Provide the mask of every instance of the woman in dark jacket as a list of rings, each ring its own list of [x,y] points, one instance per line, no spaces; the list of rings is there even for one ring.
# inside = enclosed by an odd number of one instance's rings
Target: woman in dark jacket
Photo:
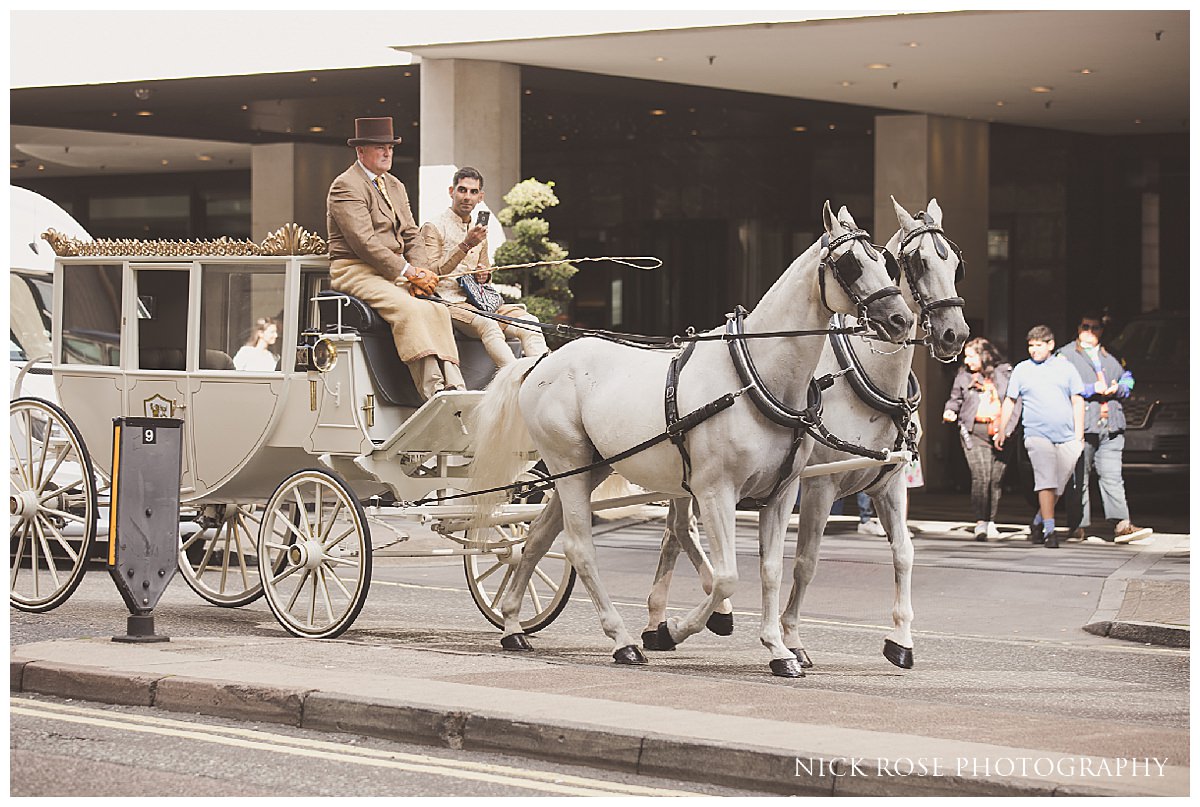
[[[964,346],[963,366],[956,375],[943,416],[943,422],[957,423],[972,479],[971,498],[976,523],[974,540],[982,542],[999,536],[995,523],[1001,492],[1001,482],[1006,466],[1005,455],[995,449],[992,438],[1000,424],[1000,411],[1012,369],[999,352],[986,338],[974,338]],[[1019,418],[1010,418],[1010,431],[1015,428]]]

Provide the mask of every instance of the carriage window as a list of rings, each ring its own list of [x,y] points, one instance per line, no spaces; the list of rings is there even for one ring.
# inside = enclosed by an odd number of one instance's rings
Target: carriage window
[[[120,335],[122,284],[122,265],[71,265],[63,268],[62,352],[59,360],[64,364],[116,366],[120,364]]]
[[[137,295],[136,315],[138,330],[139,369],[155,370],[185,370],[189,297],[189,271],[174,269],[139,269],[136,273]]]
[[[213,264],[203,266],[201,316],[201,369],[271,372],[279,370],[284,322],[284,292],[285,274],[283,265]]]

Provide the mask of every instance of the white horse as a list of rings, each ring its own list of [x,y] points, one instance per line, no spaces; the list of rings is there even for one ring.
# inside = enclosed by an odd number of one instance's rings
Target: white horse
[[[827,201],[822,211],[825,234],[783,272],[749,316],[731,315],[725,331],[735,338],[696,342],[675,383],[665,385],[673,356],[597,339],[578,339],[540,360],[523,359],[499,371],[476,411],[481,414],[472,437],[477,451],[471,476],[478,490],[513,481],[523,466],[531,440],[553,476],[588,466],[600,458],[602,465],[587,473],[562,476],[555,481],[557,495],[533,522],[510,586],[500,603],[505,622],[502,647],[531,650],[518,622],[522,595],[536,564],[564,528],[565,552],[591,596],[618,663],[641,664],[646,661],[600,582],[592,539],[589,493],[613,468],[633,484],[674,497],[695,495],[708,532],[713,566],[712,593],[683,619],[671,621],[670,634],[675,643],[701,630],[716,604],[730,596],[738,579],[733,543],[735,504],[747,495],[767,500],[760,522],[763,617],[760,640],[770,653],[772,673],[787,677],[802,676],[798,660],[785,644],[779,626],[779,594],[786,524],[811,444],[796,430],[771,419],[804,405],[824,340],[818,335],[744,339],[736,335],[827,328],[830,311],[859,314],[885,339],[897,343],[907,337],[914,322],[884,259],[843,206],[835,219]],[[663,440],[630,456],[617,456],[665,432],[664,386],[676,397],[679,413],[692,413],[721,400],[730,405],[686,431],[677,447]],[[685,483],[684,450],[693,460]],[[493,503],[479,504],[480,519]]]
[[[804,669],[813,666],[799,635],[799,614],[804,595],[815,574],[821,538],[834,500],[863,490],[871,496],[891,546],[895,576],[894,627],[885,640],[883,655],[894,664],[905,669],[913,666],[911,583],[913,548],[906,525],[907,496],[900,465],[808,477],[802,483],[793,587],[781,621],[785,644],[794,652]],[[854,445],[876,448],[908,442],[906,412],[915,409],[920,390],[910,378],[914,349],[911,344],[884,352],[872,347],[866,338],[854,336],[830,336],[817,367],[817,375],[844,374],[823,394],[823,424],[834,435]],[[942,212],[935,198],[916,219],[892,198],[900,229],[886,245],[902,264],[905,297],[923,325],[930,354],[942,361],[954,360],[969,334],[955,286],[965,268],[960,253],[941,230]],[[687,498],[671,501],[656,577],[648,599],[649,622],[642,638],[646,649],[670,649],[672,644],[661,637],[671,577],[680,549],[684,549],[699,572],[705,592],[711,590],[712,570],[698,543],[698,528]],[[709,629],[724,636],[732,631],[731,605],[725,601],[709,621]],[[849,460],[853,455],[819,443],[810,455],[810,464]]]

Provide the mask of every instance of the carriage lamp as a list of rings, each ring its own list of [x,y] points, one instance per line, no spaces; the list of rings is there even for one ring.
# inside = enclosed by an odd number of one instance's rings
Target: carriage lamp
[[[327,373],[335,366],[337,358],[337,349],[328,338],[321,338],[312,346],[312,364],[313,368],[322,373]]]

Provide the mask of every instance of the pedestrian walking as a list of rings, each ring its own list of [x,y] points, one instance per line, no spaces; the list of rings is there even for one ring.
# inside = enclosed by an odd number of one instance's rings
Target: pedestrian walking
[[[963,450],[971,475],[971,506],[975,522],[974,539],[981,542],[1000,537],[995,524],[1001,493],[1001,483],[1007,464],[1007,452],[995,444],[994,437],[999,429],[1002,404],[1013,368],[989,340],[978,336],[964,346],[963,363],[954,380],[943,414],[943,422],[957,424]],[[1014,416],[1008,426],[1010,436],[1019,420]]]
[[[1024,429],[1026,446],[1034,472],[1034,487],[1040,508],[1031,523],[1030,540],[1035,544],[1043,544],[1048,548],[1059,548],[1055,532],[1054,512],[1058,497],[1062,494],[1082,449],[1084,426],[1083,382],[1078,372],[1064,357],[1054,355],[1054,335],[1048,326],[1036,325],[1027,333],[1027,347],[1031,359],[1020,362],[1011,373],[1002,407],[1000,425],[993,439],[998,448],[1003,448],[1018,397],[1022,403],[1020,419]]]
[[[1099,537],[1108,542],[1125,543],[1150,535],[1151,529],[1137,526],[1130,519],[1122,472],[1122,463],[1126,424],[1122,401],[1129,397],[1135,382],[1133,375],[1100,344],[1105,325],[1099,313],[1089,312],[1080,318],[1076,340],[1056,351],[1072,364],[1084,380],[1083,397],[1085,404],[1083,449],[1064,498],[1070,534],[1068,540],[1084,541],[1091,523],[1089,494],[1090,472],[1094,469],[1097,476],[1106,519],[1115,524],[1110,532],[1104,532]]]

